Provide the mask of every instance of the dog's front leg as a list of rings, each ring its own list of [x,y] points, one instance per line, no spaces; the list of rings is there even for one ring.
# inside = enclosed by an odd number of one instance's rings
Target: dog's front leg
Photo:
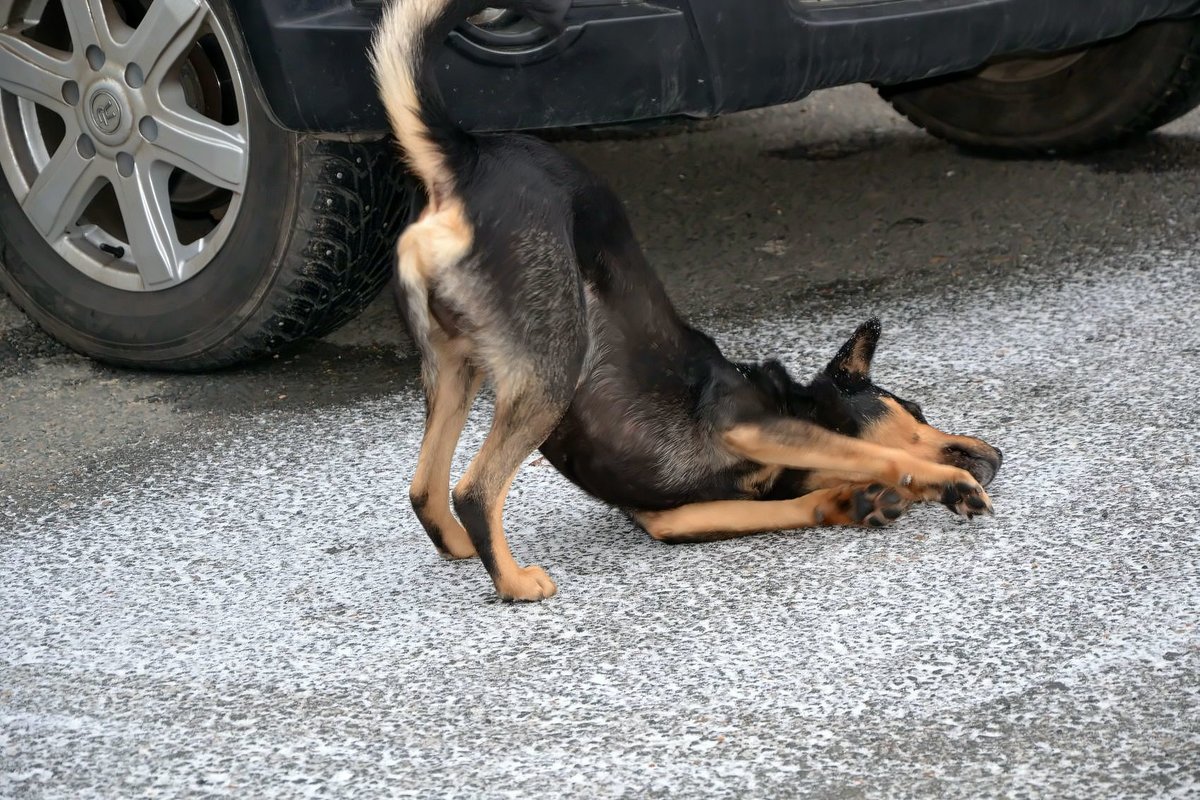
[[[696,503],[661,512],[634,512],[633,517],[654,539],[672,544],[722,540],[771,531],[790,530],[821,526],[858,525],[881,527],[896,521],[912,502],[897,489],[874,483],[848,485],[814,491],[793,499],[769,501],[741,500]]]
[[[733,453],[761,464],[776,465],[797,469],[830,471],[859,477],[868,481],[903,487],[920,499],[944,503],[950,509],[964,516],[991,512],[991,501],[984,489],[972,475],[963,469],[920,459],[902,450],[891,448],[833,433],[811,423],[787,418],[773,418],[734,425],[723,434],[724,445]]]

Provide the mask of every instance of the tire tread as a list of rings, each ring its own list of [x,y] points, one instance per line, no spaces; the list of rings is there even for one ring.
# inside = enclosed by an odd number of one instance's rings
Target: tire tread
[[[169,366],[176,369],[203,370],[241,363],[275,353],[305,339],[327,335],[355,317],[378,295],[391,277],[394,243],[407,221],[413,185],[399,163],[391,140],[347,141],[304,137],[299,145],[304,203],[276,281],[260,308],[234,333],[214,349]]]

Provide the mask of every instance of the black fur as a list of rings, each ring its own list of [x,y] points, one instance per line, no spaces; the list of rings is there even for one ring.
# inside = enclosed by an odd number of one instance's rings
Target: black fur
[[[840,364],[858,341],[853,337],[826,368],[804,383],[795,380],[777,360],[738,365],[726,359],[711,338],[682,321],[640,248],[619,199],[583,165],[536,138],[516,135],[478,136],[470,155],[452,154],[450,161],[467,214],[475,231],[474,278],[517,341],[539,340],[537,363],[546,376],[576,374],[583,366],[583,350],[590,345],[592,357],[561,421],[540,448],[548,460],[574,483],[608,504],[639,510],[661,510],[702,501],[756,497],[778,499],[807,492],[804,472],[786,471],[773,483],[751,493],[742,488],[742,480],[761,465],[731,458],[713,444],[715,435],[737,423],[780,416],[811,422],[852,438],[886,410],[880,398],[896,396],[872,383],[869,375],[846,371]],[[530,269],[519,241],[529,230],[546,234],[550,241],[568,241],[574,259]],[[874,332],[865,357],[873,357],[879,326],[875,319],[864,326]],[[587,307],[588,330],[580,331],[576,309]]]
[[[555,590],[537,570],[515,568],[501,529],[492,524],[500,515],[509,480],[532,450],[538,448],[568,479],[607,504],[642,513],[674,509],[706,501],[795,498],[812,490],[813,475],[781,464],[840,464],[850,471],[867,461],[798,459],[770,448],[839,454],[850,446],[861,458],[874,460],[868,473],[908,486],[897,465],[904,461],[879,445],[856,443],[824,432],[865,439],[885,414],[920,417],[920,408],[874,385],[869,370],[881,330],[877,319],[863,324],[824,369],[807,382],[796,381],[779,362],[731,363],[710,337],[683,322],[645,258],[620,201],[607,186],[578,161],[529,135],[471,135],[459,129],[441,101],[427,60],[430,47],[467,13],[468,5],[452,2],[421,38],[423,68],[415,76],[424,134],[440,152],[443,163],[423,174],[431,198],[430,212],[407,230],[399,251],[428,253],[401,257],[401,278],[408,281],[404,305],[429,326],[414,333],[426,358],[484,371],[495,383],[496,405],[493,427],[467,475],[452,493],[457,514],[503,597],[539,600]],[[552,25],[562,26],[568,0],[511,0],[500,4]],[[880,525],[891,516],[875,513],[883,486],[845,508],[867,524]],[[423,443],[423,453],[445,453],[454,444],[445,425]],[[411,114],[388,111],[411,143]],[[451,399],[465,409],[470,395],[453,389]],[[435,499],[413,498],[419,514]],[[948,497],[956,506],[970,503],[969,495]],[[446,473],[424,477],[445,487]],[[442,367],[427,363],[426,381]],[[723,538],[723,533],[700,533],[699,538]]]
[[[414,494],[410,496],[410,501],[414,511],[434,546],[441,553],[447,552],[442,531],[438,525],[429,517],[425,510],[429,501],[428,494]]]
[[[488,535],[488,511],[485,500],[478,492],[468,491],[463,493],[456,492],[453,497],[454,507],[459,519],[467,530],[478,555],[489,575],[496,576],[496,561],[491,539]]]

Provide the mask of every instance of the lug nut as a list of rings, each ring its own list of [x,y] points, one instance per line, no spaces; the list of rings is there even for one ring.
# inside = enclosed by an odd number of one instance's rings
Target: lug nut
[[[125,80],[128,86],[135,89],[141,88],[144,84],[144,74],[140,66],[135,63],[130,63],[125,70]]]
[[[141,134],[146,141],[153,142],[157,139],[159,133],[157,124],[153,118],[149,116],[141,117],[138,127]]]
[[[90,66],[94,70],[98,70],[103,66],[106,61],[106,55],[97,45],[89,45],[85,51],[85,56]]]

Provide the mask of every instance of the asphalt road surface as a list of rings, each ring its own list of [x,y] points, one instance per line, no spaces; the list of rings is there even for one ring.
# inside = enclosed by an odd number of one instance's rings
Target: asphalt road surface
[[[818,368],[859,321],[877,312],[886,324],[875,375],[882,384],[922,402],[935,425],[982,436],[1005,450],[1006,464],[992,488],[996,517],[967,523],[936,507],[919,508],[888,530],[828,529],[677,548],[656,543],[531,458],[510,495],[507,522],[518,558],[548,567],[561,593],[539,606],[498,604],[479,564],[441,562],[406,505],[421,416],[413,363],[387,301],[327,341],[254,367],[203,376],[141,374],[102,368],[55,346],[0,300],[0,797],[356,796],[543,797],[1195,797],[1200,791],[1200,322],[1200,118],[1191,116],[1140,146],[1084,161],[992,161],[968,157],[913,130],[858,87],[669,139],[565,144],[615,183],[679,305],[738,359],[776,355],[801,374]],[[477,445],[487,420],[481,403],[465,437]]]

